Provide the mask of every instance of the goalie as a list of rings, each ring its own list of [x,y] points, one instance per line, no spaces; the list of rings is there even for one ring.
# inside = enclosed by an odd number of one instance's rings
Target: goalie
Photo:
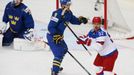
[[[98,73],[97,71],[96,75],[116,75],[116,74],[112,72],[114,67],[115,62],[117,58],[118,54],[117,48],[116,48],[114,43],[113,42],[113,41],[108,33],[109,32],[107,32],[101,27],[102,21],[100,17],[94,17],[92,21],[93,25],[94,28],[90,30],[87,36],[82,36],[78,37],[80,38],[77,42],[77,44],[84,44],[92,48],[92,49],[97,51],[98,53],[98,54],[95,59],[94,61],[94,65],[98,67]]]
[[[2,42],[2,46],[10,46],[12,43],[15,37],[16,38],[22,38],[27,37],[25,38],[29,39],[29,37],[33,36],[33,34],[34,22],[30,11],[26,5],[21,2],[24,0],[14,0],[10,2],[6,5],[6,6],[3,17],[3,24],[0,25],[0,28],[1,32],[4,36]],[[7,23],[9,23],[9,27],[7,30]]]

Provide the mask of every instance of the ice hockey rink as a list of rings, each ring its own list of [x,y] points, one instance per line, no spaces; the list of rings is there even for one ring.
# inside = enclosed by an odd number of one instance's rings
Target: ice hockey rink
[[[50,50],[46,49],[38,50],[16,50],[11,47],[5,48],[0,47],[0,75],[50,75],[51,73],[51,69],[53,57],[53,55]],[[119,55],[115,64],[114,71],[115,73],[116,71],[117,75],[134,75],[134,39],[128,40],[122,39],[124,40],[117,40],[115,39],[114,41],[118,49],[119,53]],[[67,42],[69,50],[80,62],[92,75],[95,75],[95,68],[92,63],[93,63],[94,60],[97,53],[94,51],[89,50],[92,54],[92,56],[90,56],[87,52],[82,46],[78,46],[75,41],[76,41],[76,39],[71,32],[67,29],[66,28],[65,35],[65,41]],[[43,8],[44,6],[44,9],[47,9],[47,7],[55,4],[51,4],[52,0],[46,0],[51,2],[46,5],[46,6],[44,5],[38,4],[41,3],[37,1],[46,1],[44,0],[24,0],[24,1],[30,8],[34,8],[39,10],[40,12],[41,10],[40,14],[35,12],[33,12],[34,17],[36,17],[36,20],[40,22],[39,24],[47,24],[51,15],[51,12],[51,11],[56,8],[53,7],[47,11],[44,11],[40,9],[36,8],[37,7]],[[62,66],[65,69],[58,75],[88,75],[72,58],[69,54],[66,54],[66,55],[63,61]],[[134,0],[117,0],[121,9],[123,15],[126,21],[130,28],[134,29]],[[82,0],[85,1],[89,1],[87,0]],[[77,15],[81,15],[82,14],[77,14]],[[87,32],[88,30],[84,31]],[[43,14],[44,16],[44,17],[42,16]],[[82,26],[85,27],[87,26]],[[44,35],[45,37],[45,32]],[[81,0],[77,0],[79,1]],[[79,12],[81,13],[81,11]],[[50,14],[48,14],[49,12]],[[33,1],[35,2],[32,2]],[[73,6],[73,3],[72,4]],[[79,10],[79,7],[78,8]],[[45,17],[46,16],[48,17]],[[38,20],[39,19],[41,20]],[[38,25],[38,22],[37,23]]]

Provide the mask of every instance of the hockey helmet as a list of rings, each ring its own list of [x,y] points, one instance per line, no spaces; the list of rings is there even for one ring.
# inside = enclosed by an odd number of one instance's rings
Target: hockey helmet
[[[71,0],[60,0],[61,5],[70,5],[71,4]]]
[[[92,21],[93,25],[95,23],[101,23],[101,17],[94,17]]]

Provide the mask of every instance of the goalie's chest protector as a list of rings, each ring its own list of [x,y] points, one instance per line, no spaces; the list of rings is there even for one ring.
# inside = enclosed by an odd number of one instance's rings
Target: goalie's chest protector
[[[13,30],[17,32],[24,29],[24,21],[23,23],[24,17],[24,9],[27,7],[23,4],[21,4],[17,7],[13,7],[11,3],[9,3],[6,8],[5,12],[6,16],[3,17],[4,22],[5,21],[8,21],[10,25],[10,26],[12,29]]]

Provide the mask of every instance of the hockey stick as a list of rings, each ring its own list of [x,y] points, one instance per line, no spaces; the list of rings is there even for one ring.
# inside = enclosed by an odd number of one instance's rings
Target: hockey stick
[[[84,71],[85,69],[85,72],[89,75],[91,75],[87,69],[74,57],[71,53],[72,52],[67,51],[68,54],[80,65],[83,69]],[[44,41],[43,42],[45,43],[49,46],[48,42]]]
[[[65,24],[73,34],[77,39],[78,41],[79,39],[78,37],[74,32],[65,21]],[[92,55],[88,50],[84,44],[82,44],[82,45],[88,53],[90,55]]]
[[[70,56],[83,68],[86,72],[87,73],[89,74],[87,75],[91,75],[88,71],[77,59],[68,51],[67,51]]]

